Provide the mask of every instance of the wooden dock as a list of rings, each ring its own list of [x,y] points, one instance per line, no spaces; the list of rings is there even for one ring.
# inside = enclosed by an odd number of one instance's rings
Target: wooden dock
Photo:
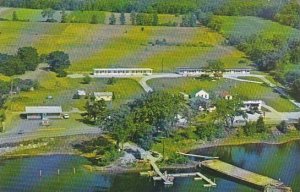
[[[275,189],[279,192],[292,192],[291,188],[287,187],[281,182],[277,180],[264,176],[245,170],[227,163],[223,162],[219,160],[207,160],[201,162],[200,166],[215,171],[241,181],[257,186],[263,188],[266,192],[266,189],[271,188]]]
[[[172,185],[173,183],[172,178],[168,177],[168,175],[163,174],[157,166],[154,161],[150,161],[150,163],[152,167],[154,170],[163,181],[164,179],[164,184],[168,185]],[[155,179],[154,177],[153,179]]]
[[[193,157],[205,159],[219,159],[219,157],[204,156],[202,155],[189,154],[180,152],[177,152],[177,154],[184,155],[184,156]]]

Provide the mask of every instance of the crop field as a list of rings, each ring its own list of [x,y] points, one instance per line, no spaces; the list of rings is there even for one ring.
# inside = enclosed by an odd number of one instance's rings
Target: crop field
[[[222,91],[226,90],[233,95],[238,95],[241,99],[246,100],[254,100],[259,99],[265,101],[267,105],[269,105],[278,111],[282,112],[293,111],[297,110],[296,106],[287,99],[282,98],[279,94],[273,92],[272,88],[263,85],[251,83],[241,82],[225,79],[221,79],[216,81],[204,80],[197,80],[193,78],[187,78],[183,79],[179,78],[177,79],[155,79],[148,82],[155,90],[163,90],[174,93],[184,92],[190,95],[194,95],[199,90],[203,89],[209,92],[212,96],[217,95]]]
[[[14,53],[19,47],[26,46],[32,46],[38,49],[40,54],[58,50],[64,51],[70,55],[72,65],[69,69],[69,73],[90,73],[93,68],[110,67],[151,67],[157,72],[163,69],[166,73],[174,71],[176,67],[189,66],[197,67],[205,65],[207,60],[215,59],[219,59],[223,61],[226,67],[244,67],[251,62],[245,58],[243,53],[232,47],[220,45],[224,40],[222,36],[206,28],[161,27],[163,26],[154,27],[146,26],[142,28],[141,26],[101,25],[96,25],[80,23],[43,23],[2,21],[0,24],[0,51],[3,53]],[[161,42],[165,40],[165,44],[156,43],[157,40]],[[241,59],[246,62],[240,63]]]
[[[40,79],[40,88],[34,91],[27,92],[23,92],[11,98],[7,104],[7,109],[11,111],[20,112],[24,111],[25,106],[44,105],[61,105],[65,111],[72,110],[72,108],[78,108],[83,110],[87,99],[73,99],[74,95],[78,89],[84,90],[88,93],[97,92],[112,91],[115,95],[115,99],[112,103],[108,103],[110,107],[118,106],[143,94],[143,90],[140,86],[135,80],[127,79],[117,79],[115,84],[111,85],[107,85],[107,79],[95,79],[89,84],[82,84],[82,79],[57,78],[54,73],[45,73],[43,79]],[[54,99],[47,99],[48,96],[52,96]]]
[[[262,19],[255,17],[249,17],[227,16],[218,16],[216,17],[220,18],[222,23],[221,28],[221,33],[225,35],[225,36],[229,36],[231,34],[235,34],[239,36],[250,37],[251,35],[260,34],[264,37],[268,37],[276,35],[279,35],[283,37],[289,38],[293,37],[296,38],[300,38],[300,31],[296,29],[286,26],[282,25],[278,23],[267,20]]]

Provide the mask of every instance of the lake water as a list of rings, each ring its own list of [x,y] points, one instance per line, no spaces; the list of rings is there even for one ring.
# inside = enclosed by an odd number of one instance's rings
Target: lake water
[[[207,176],[216,180],[217,188],[203,188],[203,181],[195,181],[191,178],[176,179],[174,185],[166,188],[161,182],[155,182],[151,179],[147,177],[141,177],[138,173],[122,174],[116,175],[91,172],[83,168],[82,164],[89,164],[83,157],[64,155],[54,155],[52,156],[43,156],[0,161],[0,192],[28,191],[32,192],[37,191],[76,191],[80,192],[113,191],[118,192],[127,191],[134,192],[179,191],[215,191],[219,192],[250,191],[257,191],[256,189],[240,184],[207,172],[203,172]],[[276,179],[280,179],[286,184],[292,187],[293,191],[300,191],[300,142],[293,142],[288,144],[278,145],[269,145],[255,144],[239,146],[230,146],[202,149],[193,152],[195,153],[219,156],[222,160],[235,165]]]

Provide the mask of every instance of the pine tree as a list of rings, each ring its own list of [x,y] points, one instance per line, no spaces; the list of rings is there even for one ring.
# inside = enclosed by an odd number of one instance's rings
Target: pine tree
[[[125,25],[126,21],[125,15],[123,11],[122,13],[121,11],[120,20],[121,25]]]
[[[158,24],[158,19],[159,21],[158,15],[159,14],[155,13],[151,16],[153,17],[152,20],[153,18],[152,23],[153,26],[157,26]]]
[[[62,10],[61,15],[61,23],[67,23],[67,15],[65,11],[66,10]]]
[[[116,18],[114,14],[115,13],[112,13],[109,19],[109,24],[111,25],[115,25],[116,23]]]
[[[261,116],[260,116],[257,121],[256,125],[256,129],[258,133],[261,133],[266,132],[266,128],[263,117]]]
[[[131,24],[134,25],[136,25],[136,14],[133,10],[130,15]]]
[[[13,11],[12,20],[14,21],[18,21],[19,20],[17,15],[16,11]]]

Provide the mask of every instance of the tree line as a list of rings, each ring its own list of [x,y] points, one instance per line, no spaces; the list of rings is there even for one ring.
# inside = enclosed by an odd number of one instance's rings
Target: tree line
[[[50,70],[55,72],[59,74],[57,75],[65,76],[66,74],[67,73],[63,71],[70,65],[69,55],[61,51],[55,51],[48,54],[46,54],[39,56],[39,55],[36,49],[32,47],[20,47],[15,55],[13,55],[0,53],[0,73],[1,73],[7,76],[19,75],[23,74],[27,71],[35,71],[39,63],[44,62],[48,63],[49,65]]]

